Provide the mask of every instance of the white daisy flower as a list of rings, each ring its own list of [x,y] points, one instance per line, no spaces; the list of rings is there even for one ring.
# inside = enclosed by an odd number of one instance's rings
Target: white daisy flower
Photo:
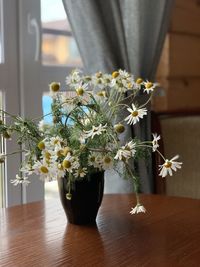
[[[161,138],[159,134],[158,136],[157,133],[153,133],[152,135],[153,135],[152,147],[153,145],[152,149],[154,153],[155,152],[159,146],[158,142]]]
[[[13,182],[13,185],[17,186],[19,184],[24,184],[26,187],[30,182],[28,179],[28,177],[20,177],[17,173],[16,178],[16,179],[10,181],[12,184]]]
[[[113,167],[113,158],[111,156],[107,155],[103,157],[102,164],[102,168],[105,170],[112,169]]]
[[[66,84],[70,86],[70,87],[74,87],[78,84],[79,84],[81,80],[81,76],[80,75],[81,71],[76,69],[76,70],[73,71],[70,75],[66,77]]]
[[[95,153],[91,153],[91,154],[88,159],[88,165],[90,166],[94,166],[92,167],[97,168],[101,169],[102,165],[103,158],[102,158],[101,154]]]
[[[127,71],[119,69],[119,76],[120,74],[121,78],[126,79],[130,77],[130,73],[127,72]]]
[[[170,160],[166,159],[164,164],[163,165],[159,165],[159,168],[160,172],[159,176],[165,177],[169,174],[171,176],[173,175],[172,170],[175,171],[178,169],[181,169],[182,162],[180,162],[174,161],[180,157],[177,155],[174,157]]]
[[[58,136],[53,136],[55,137],[51,137],[49,141],[50,145],[54,147],[54,146],[64,144],[65,143],[66,145],[66,140],[63,140],[62,138]]]
[[[154,91],[154,90],[158,85],[158,83],[153,83],[147,80],[147,81],[143,83],[145,87],[144,92],[147,92],[148,95],[149,93]]]
[[[130,142],[126,144],[127,145],[121,147],[117,152],[116,156],[113,158],[117,160],[119,159],[120,160],[125,160],[127,162],[130,158],[134,156],[136,152],[136,148],[135,150],[136,144],[132,141],[130,141]]]
[[[139,77],[140,78],[137,78],[134,82],[134,89],[139,90],[141,89],[144,84],[144,83],[143,79]]]
[[[144,214],[146,211],[145,207],[139,203],[135,206],[135,207],[131,209],[130,214],[133,214],[131,215],[136,214],[143,212]]]
[[[86,177],[87,172],[87,168],[83,167],[85,168],[80,168],[76,170],[75,171],[74,175],[76,178],[81,177],[82,179],[85,175]]]
[[[57,168],[56,173],[57,179],[64,177],[65,173],[65,171],[61,163],[57,163]]]
[[[88,131],[84,131],[85,135],[84,134],[85,139],[89,138],[90,137],[93,139],[95,135],[101,135],[103,131],[104,132],[105,132],[107,127],[107,125],[106,123],[103,127],[102,124],[100,124],[100,125],[96,127],[97,126],[92,126],[92,129]]]
[[[87,95],[88,85],[87,83],[83,84],[82,83],[78,84],[76,88],[75,88],[77,96],[82,97],[82,96],[86,96]]]
[[[145,114],[146,116],[147,114],[147,109],[145,108],[138,108],[140,109],[136,108],[136,107],[133,103],[132,105],[132,109],[130,108],[127,109],[131,114],[125,118],[125,122],[126,120],[128,125],[129,123],[130,125],[133,124],[133,125],[137,123],[141,117],[141,120]]]
[[[72,171],[78,169],[80,165],[78,161],[78,158],[77,158],[73,156],[72,157],[70,153],[68,153],[66,157],[64,159],[62,163],[63,168],[67,171],[70,172],[74,172]]]

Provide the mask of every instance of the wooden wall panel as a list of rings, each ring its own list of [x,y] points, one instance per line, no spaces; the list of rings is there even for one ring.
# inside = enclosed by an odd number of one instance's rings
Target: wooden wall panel
[[[173,12],[169,31],[176,32],[194,34],[200,35],[200,0],[176,0],[175,3],[174,11]]]
[[[200,37],[188,35],[182,35],[174,33],[168,33],[166,38],[161,57],[157,72],[157,77],[168,77],[166,78],[175,77],[200,77]]]
[[[200,37],[188,35],[171,34],[170,32],[169,43],[169,52],[168,50],[169,56],[169,76],[172,77],[195,77],[199,76],[200,78]]]
[[[199,110],[200,108],[200,77],[198,78],[194,78],[172,79],[169,80],[165,79],[158,79],[163,88],[157,90],[163,90],[162,93],[158,94],[153,98],[153,102],[152,104],[153,110],[164,112],[179,111],[184,111]]]

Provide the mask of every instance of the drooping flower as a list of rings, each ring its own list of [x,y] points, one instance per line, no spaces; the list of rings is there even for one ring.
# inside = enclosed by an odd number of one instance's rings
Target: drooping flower
[[[164,164],[163,165],[159,165],[160,169],[159,167],[160,171],[159,176],[165,177],[169,174],[171,177],[173,174],[172,170],[175,171],[178,169],[181,169],[182,162],[180,162],[174,161],[180,157],[177,155],[174,157],[170,160],[166,159]]]
[[[81,177],[82,178],[86,176],[87,172],[87,168],[83,167],[84,168],[79,168],[76,170],[75,171],[74,175],[76,178]]]
[[[117,159],[122,160],[127,162],[130,158],[134,156],[136,152],[136,143],[135,143],[132,141],[131,141],[126,144],[126,145],[121,147],[117,152],[116,157],[115,155],[114,159],[119,160]]]
[[[130,214],[133,214],[131,215],[136,214],[143,212],[144,214],[146,211],[145,207],[139,203],[135,206],[135,207],[131,209]]]
[[[20,184],[24,184],[26,187],[30,182],[28,179],[28,177],[20,177],[17,173],[16,178],[16,179],[10,181],[12,184],[16,186],[16,185]]]
[[[127,120],[127,124],[131,124],[129,125],[133,124],[133,125],[137,123],[141,117],[141,120],[145,114],[146,116],[147,114],[147,109],[145,108],[136,108],[136,107],[133,103],[132,105],[132,109],[130,108],[126,109],[130,112],[130,116],[129,114],[125,119],[126,122]]]
[[[152,136],[153,134],[152,148],[153,152],[155,152],[159,146],[158,142],[161,138],[159,134],[158,136],[157,133],[153,133]]]
[[[102,124],[100,124],[100,125],[96,127],[97,126],[92,126],[92,129],[88,131],[84,131],[85,136],[84,134],[85,139],[89,138],[90,137],[93,139],[95,135],[100,135],[104,132],[106,131],[107,125],[106,123],[103,127]]]

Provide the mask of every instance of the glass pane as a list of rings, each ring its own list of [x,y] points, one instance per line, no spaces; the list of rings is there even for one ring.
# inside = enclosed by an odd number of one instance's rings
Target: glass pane
[[[69,30],[71,31],[69,23],[67,19],[62,0],[41,0],[41,18],[42,28],[54,29],[61,30],[65,30],[65,31]]]
[[[81,66],[81,59],[75,41],[73,37],[60,35],[47,34],[43,34],[42,45],[42,63],[45,65],[60,65],[77,66]]]
[[[3,61],[3,11],[2,0],[0,0],[0,63],[3,63],[4,59]]]
[[[41,53],[42,57],[42,64],[47,65],[65,65],[73,67],[81,67],[82,65],[81,59],[74,37],[73,39],[71,28],[65,12],[62,0],[41,0],[41,14],[42,36],[42,49]]]
[[[4,177],[5,164],[3,163],[1,163],[0,166],[0,208],[4,206],[4,201],[5,194],[4,187],[5,189],[4,184],[4,179],[5,175]],[[5,145],[3,137],[0,137],[0,154],[6,153],[5,152]],[[3,95],[1,91],[0,92],[0,109],[3,109]],[[2,116],[0,116],[0,119],[2,119]]]

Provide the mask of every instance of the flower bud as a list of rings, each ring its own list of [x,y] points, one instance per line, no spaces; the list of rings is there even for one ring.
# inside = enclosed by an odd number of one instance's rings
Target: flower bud
[[[3,137],[6,139],[11,139],[11,133],[7,130],[3,132]]]
[[[141,84],[143,81],[143,79],[142,78],[138,78],[136,81],[137,84]]]
[[[115,131],[118,133],[123,133],[125,130],[125,128],[123,124],[119,123],[120,124],[116,124],[114,127]]]
[[[51,91],[54,92],[58,92],[60,89],[60,83],[56,82],[52,82],[49,86]]]
[[[118,71],[114,71],[112,74],[113,79],[114,78],[117,78],[119,76],[119,72]]]
[[[72,198],[72,194],[71,193],[67,193],[66,195],[66,199],[71,200]]]
[[[44,150],[45,148],[45,143],[42,141],[40,141],[37,146],[39,146],[37,147],[41,150]]]
[[[82,96],[84,94],[84,90],[81,86],[80,88],[76,89],[76,92],[78,96]]]

